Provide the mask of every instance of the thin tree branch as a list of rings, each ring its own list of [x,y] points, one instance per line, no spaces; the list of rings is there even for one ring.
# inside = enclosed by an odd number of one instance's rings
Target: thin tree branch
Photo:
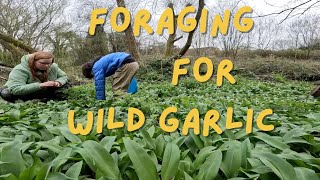
[[[263,17],[275,15],[279,15],[284,13],[289,12],[284,19],[283,18],[279,24],[283,23],[283,22],[291,17],[294,11],[305,5],[307,5],[307,4],[312,2],[314,0],[308,0],[306,1],[301,3],[293,7],[288,8],[280,11],[279,12],[275,12],[263,15],[259,15],[256,11],[255,14],[256,12],[257,16],[252,18],[261,17]],[[308,11],[313,7],[320,2],[320,0],[318,0],[309,6],[301,13],[294,14],[293,16],[296,16],[301,14],[302,15],[306,12]],[[265,1],[267,5],[269,5],[275,7],[275,6],[270,4]]]
[[[285,9],[279,12],[276,12],[263,15],[258,15],[258,17],[264,17],[272,15],[278,15],[288,11],[294,10],[301,6],[302,6],[312,1],[313,0],[309,0],[307,1],[302,3],[294,7]]]
[[[173,42],[175,42],[183,38],[183,36],[180,36],[180,37],[174,40]]]

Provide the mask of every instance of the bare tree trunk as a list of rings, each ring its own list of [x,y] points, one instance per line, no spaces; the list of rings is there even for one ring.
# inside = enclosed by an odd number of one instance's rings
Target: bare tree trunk
[[[306,59],[310,59],[310,54],[312,49],[309,47],[307,47],[307,55]],[[310,46],[311,46],[311,45],[310,44]]]
[[[112,49],[112,52],[117,52],[118,50],[117,45],[115,45],[114,41],[114,37],[113,39],[112,35],[109,34],[109,41],[111,45]]]
[[[138,61],[140,60],[140,55],[138,51],[137,44],[133,33],[133,29],[131,23],[130,23],[128,27],[125,31],[125,34],[128,42],[127,43],[128,48],[133,57]],[[124,0],[116,0],[117,2],[118,7],[124,7],[125,9],[125,4]],[[121,18],[122,22],[124,22],[124,18],[123,14],[121,14]]]
[[[205,4],[204,0],[199,0],[198,10],[195,18],[197,22],[197,24],[194,30],[189,33],[187,41],[185,45],[180,51],[178,54],[173,57],[173,59],[176,59],[181,57],[185,55],[185,54],[188,50],[190,47],[191,46],[194,33],[196,30],[199,23],[199,21],[201,17],[202,11],[205,5]]]
[[[25,44],[24,43],[9,36],[0,32],[0,40],[4,40],[3,41],[11,44],[22,49],[23,50],[29,52],[27,53],[32,53],[37,51],[30,46]]]
[[[173,3],[171,3],[167,6],[172,9],[174,17],[174,33],[169,35],[169,37],[167,41],[165,53],[165,57],[171,57],[173,54],[174,45],[176,36],[177,24],[177,17],[174,13],[174,10]]]

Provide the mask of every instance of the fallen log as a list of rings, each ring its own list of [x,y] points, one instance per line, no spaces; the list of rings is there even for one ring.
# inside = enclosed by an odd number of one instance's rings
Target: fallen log
[[[0,33],[0,39],[1,39],[6,42],[9,43],[13,44],[15,46],[20,48],[25,51],[29,53],[33,53],[37,51],[36,50],[30,46],[24,43],[23,42],[16,39],[5,34],[1,32]]]

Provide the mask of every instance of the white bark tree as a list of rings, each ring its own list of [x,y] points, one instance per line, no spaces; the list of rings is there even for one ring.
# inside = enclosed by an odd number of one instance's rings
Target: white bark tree
[[[292,38],[294,42],[295,47],[298,48],[306,49],[307,51],[307,58],[309,58],[312,50],[315,44],[316,44],[320,37],[320,31],[319,33],[320,25],[320,16],[315,14],[311,14],[304,16],[301,18],[295,20],[289,27],[289,33]]]
[[[255,19],[255,26],[253,31],[252,32],[252,36],[254,36],[256,41],[256,48],[263,50],[266,50],[272,48],[272,46],[277,37],[277,35],[281,32],[282,26],[277,23],[276,19],[270,17],[267,17],[263,18]]]

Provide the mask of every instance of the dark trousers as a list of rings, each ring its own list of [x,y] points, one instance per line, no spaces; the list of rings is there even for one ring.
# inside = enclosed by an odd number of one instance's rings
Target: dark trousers
[[[69,84],[65,84],[65,85],[59,88],[48,88],[40,90],[36,92],[24,95],[15,95],[11,94],[7,88],[0,88],[0,94],[2,98],[3,99],[9,102],[14,102],[17,100],[27,101],[29,100],[38,99],[44,102],[51,100],[65,100],[67,99],[67,95],[63,92],[69,87]]]

